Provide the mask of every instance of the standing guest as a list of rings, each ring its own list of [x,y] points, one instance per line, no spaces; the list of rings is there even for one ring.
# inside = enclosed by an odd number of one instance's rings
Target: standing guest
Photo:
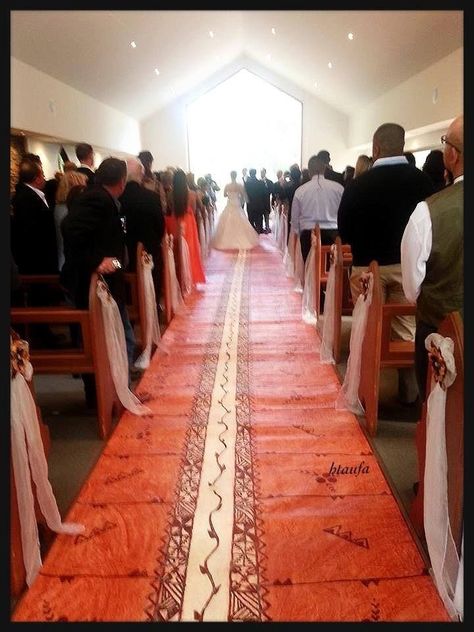
[[[76,165],[73,161],[68,161],[65,161],[63,165],[63,170],[65,174],[68,171],[77,171],[78,169]]]
[[[302,169],[301,183],[300,186],[310,181],[311,179],[310,173],[308,168],[303,168],[305,169]]]
[[[304,184],[296,189],[293,199],[291,211],[291,230],[299,236],[302,256],[305,263],[311,247],[311,233],[317,224],[321,230],[321,243],[325,245],[332,244],[337,236],[337,218],[339,206],[344,189],[340,184],[325,178],[326,163],[316,156],[312,156],[308,162],[308,167],[311,178],[310,182]]]
[[[372,164],[372,159],[368,156],[363,154],[358,156],[356,163],[354,174],[354,178],[356,178],[371,168]]]
[[[270,233],[269,216],[271,208],[273,195],[274,191],[274,185],[272,181],[266,177],[266,169],[262,167],[261,172],[261,180],[263,183],[265,188],[264,199],[263,212],[263,216],[265,224],[264,233]]]
[[[347,165],[343,173],[344,187],[345,188],[350,182],[353,179],[355,171],[355,168],[349,165]]]
[[[65,262],[61,271],[61,280],[63,285],[70,293],[76,308],[87,309],[91,276],[95,271],[103,276],[119,309],[124,328],[129,366],[129,373],[131,373],[135,349],[135,338],[126,307],[126,289],[124,271],[126,263],[126,253],[124,228],[120,215],[121,206],[119,200],[126,186],[127,168],[125,161],[110,156],[103,161],[95,173],[95,185],[76,197],[70,205],[69,211],[61,225],[63,235]],[[87,403],[91,406],[95,406],[95,381],[93,375],[85,374],[83,376]]]
[[[143,186],[143,181],[145,177],[145,169],[142,162],[137,158],[128,158],[127,163],[127,184],[119,200],[121,204],[121,212],[126,218],[126,242],[129,260],[128,269],[132,272],[136,272],[137,243],[141,242],[148,253],[152,256],[154,265],[152,273],[158,308],[161,294],[163,266],[161,244],[165,230],[165,222],[159,194]]]
[[[61,223],[68,212],[68,208],[67,204],[69,195],[71,191],[74,187],[80,187],[82,191],[87,185],[87,179],[86,175],[75,170],[69,170],[64,173],[59,184],[56,196],[56,203],[54,207],[54,216],[56,231],[58,262],[58,269],[61,270],[64,263],[64,248],[61,227]],[[79,189],[75,189],[76,194]]]
[[[463,295],[464,291],[463,276],[463,180],[464,164],[463,115],[454,118],[442,140],[444,146],[443,155],[445,168],[453,175],[453,184],[437,192],[418,204],[409,219],[401,240],[401,264],[403,288],[408,301],[416,303],[415,365],[420,396],[423,402],[426,396],[427,364],[427,352],[425,346],[425,338],[430,334],[436,332],[441,322],[450,312],[459,311],[463,317]]]
[[[87,176],[88,182],[88,187],[92,187],[95,183],[94,160],[94,151],[91,145],[86,143],[81,143],[76,146],[75,150],[76,156],[80,163],[78,170],[81,174],[82,173]]]
[[[444,153],[440,150],[432,150],[427,156],[424,164],[421,170],[428,175],[432,181],[436,192],[442,190],[446,185],[445,173],[446,169],[444,162]]]
[[[202,263],[196,220],[190,201],[189,190],[185,172],[180,169],[175,172],[173,179],[173,187],[171,207],[171,214],[166,216],[165,220],[168,233],[173,235],[176,244],[179,236],[179,230],[180,224],[184,229],[184,237],[189,249],[191,272],[193,284],[202,283],[206,281]]]
[[[300,169],[298,165],[295,164],[290,167],[290,171],[284,174],[288,173],[288,179],[283,189],[283,202],[286,202],[288,207],[288,240],[290,235],[291,230],[292,218],[291,212],[293,199],[296,189],[300,186],[301,182],[301,173]]]
[[[247,168],[243,168],[242,171],[242,180],[244,185],[248,178],[248,172]]]
[[[147,150],[144,150],[138,153],[138,159],[142,164],[144,168],[144,175],[143,179],[142,186],[152,191],[157,191],[157,183],[155,175],[152,170],[152,167],[154,158],[151,152]]]
[[[317,155],[317,156],[326,166],[324,177],[329,180],[337,182],[343,186],[344,184],[343,174],[338,172],[334,171],[330,163],[330,153],[326,150],[320,150]]]
[[[400,243],[407,222],[417,203],[423,200],[433,192],[433,186],[429,178],[419,170],[412,167],[403,154],[405,131],[399,124],[385,123],[374,132],[372,144],[373,167],[353,180],[344,191],[338,213],[338,227],[342,242],[351,245],[353,264],[350,282],[354,305],[360,293],[360,278],[372,260],[378,261],[385,303],[407,303],[403,292],[400,259]],[[410,406],[416,402],[418,394],[414,369],[399,369],[399,401]],[[414,316],[398,316],[392,320],[392,334],[395,339],[414,341],[415,327]]]

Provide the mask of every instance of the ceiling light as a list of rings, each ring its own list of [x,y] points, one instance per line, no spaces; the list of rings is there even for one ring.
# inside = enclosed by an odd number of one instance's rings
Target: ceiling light
[[[268,60],[271,60],[271,54],[267,54],[266,57]]]
[[[137,45],[136,45],[135,41],[131,41],[130,44],[132,48],[136,48]]]
[[[349,40],[353,40],[354,38],[354,34],[351,32],[348,33],[348,38]]]
[[[328,62],[328,68],[331,69],[332,69],[332,62]]]
[[[213,38],[214,36],[214,32],[212,30],[208,32],[210,33],[209,34],[210,38]]]
[[[318,84],[317,82],[314,82],[314,87],[317,88]]]
[[[271,31],[273,35],[276,35],[276,30],[273,26],[271,30]]]
[[[160,71],[156,68],[155,67],[154,71],[157,76],[160,75]]]

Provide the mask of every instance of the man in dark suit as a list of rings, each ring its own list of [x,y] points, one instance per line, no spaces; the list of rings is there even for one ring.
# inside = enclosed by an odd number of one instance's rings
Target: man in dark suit
[[[94,162],[94,153],[93,149],[91,145],[86,143],[80,143],[75,147],[76,156],[80,163],[78,170],[81,174],[82,173],[87,176],[88,180],[88,187],[92,187],[95,181]]]
[[[77,308],[87,309],[91,275],[95,271],[102,274],[119,309],[124,326],[130,370],[132,366],[135,346],[135,339],[126,308],[126,290],[124,272],[126,264],[126,254],[124,229],[120,214],[120,205],[119,198],[125,189],[127,174],[126,162],[116,158],[106,158],[97,169],[94,187],[87,189],[73,200],[61,226],[64,242],[65,262],[61,271],[61,280],[64,286],[71,294]],[[85,389],[87,402],[92,405],[95,392],[94,380],[84,374]]]
[[[401,259],[401,239],[410,216],[417,204],[428,197],[434,190],[433,183],[427,175],[411,166],[403,154],[405,131],[402,126],[392,123],[385,123],[374,132],[372,154],[374,161],[372,168],[351,181],[344,190],[338,212],[338,228],[342,242],[351,245],[353,264],[350,282],[354,304],[360,293],[360,277],[372,260],[378,261],[385,302],[407,303],[402,286]],[[399,369],[399,399],[401,403],[410,404],[416,401],[418,393],[414,369]],[[399,316],[392,320],[392,336],[397,339],[414,340],[415,322],[413,316]]]
[[[249,176],[245,184],[245,188],[248,199],[247,207],[248,219],[252,225],[259,234],[263,233],[263,224],[264,198],[266,194],[266,190],[262,181],[256,178],[256,169],[252,168],[249,171]]]
[[[330,163],[330,153],[326,150],[320,150],[317,155],[317,156],[322,162],[326,164],[326,168],[324,176],[326,179],[331,180],[337,182],[343,186],[344,186],[344,178],[343,174],[338,172],[334,171]]]
[[[49,208],[43,191],[45,182],[42,166],[37,162],[25,161],[20,164],[19,182],[12,200],[13,215],[12,220],[12,251],[20,274],[58,274],[56,237],[53,209]]]
[[[127,162],[127,182],[124,192],[120,197],[121,211],[126,220],[126,241],[129,258],[129,264],[128,269],[133,272],[136,270],[136,254],[138,241],[142,243],[146,251],[153,257],[154,267],[152,273],[155,289],[156,299],[158,308],[161,294],[163,263],[161,245],[165,230],[165,221],[159,194],[146,188],[142,184],[145,172],[141,161],[135,158],[129,158]]]
[[[265,187],[264,204],[263,211],[263,215],[265,223],[265,228],[263,232],[270,233],[269,218],[270,211],[273,198],[274,186],[272,181],[266,177],[266,169],[262,167],[261,172],[261,180]]]

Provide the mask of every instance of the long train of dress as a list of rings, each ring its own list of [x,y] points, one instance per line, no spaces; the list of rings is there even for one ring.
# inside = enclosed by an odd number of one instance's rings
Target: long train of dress
[[[212,247],[219,250],[238,249],[247,250],[251,249],[257,245],[259,241],[258,235],[248,220],[241,206],[239,193],[235,192],[229,192],[228,197],[228,201],[219,218],[218,223],[211,244]]]

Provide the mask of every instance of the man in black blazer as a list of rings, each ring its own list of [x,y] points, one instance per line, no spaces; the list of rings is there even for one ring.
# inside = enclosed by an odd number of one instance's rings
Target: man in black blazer
[[[75,150],[76,156],[80,163],[80,165],[77,170],[87,176],[88,181],[87,186],[91,187],[95,184],[94,159],[94,151],[91,145],[87,143],[81,143],[76,146]]]
[[[317,155],[317,156],[322,162],[326,164],[326,168],[324,176],[326,179],[331,180],[337,182],[343,186],[344,186],[344,178],[343,174],[338,172],[334,171],[330,163],[330,153],[326,150],[320,150]]]
[[[161,294],[163,266],[161,244],[165,230],[165,221],[159,194],[142,186],[144,175],[144,168],[140,160],[131,157],[127,162],[127,182],[124,192],[120,197],[121,211],[126,220],[126,241],[129,258],[129,264],[128,269],[133,272],[136,270],[136,254],[138,241],[142,243],[146,251],[153,257],[154,267],[152,273],[154,282],[156,298],[158,308]]]
[[[372,154],[374,161],[372,168],[351,181],[344,190],[338,212],[338,228],[342,242],[351,245],[353,264],[351,276],[351,291],[354,304],[360,293],[359,278],[373,259],[380,265],[380,274],[386,303],[407,303],[402,287],[401,264],[401,239],[409,218],[416,205],[434,192],[434,187],[428,175],[410,166],[403,152],[405,132],[402,126],[392,123],[385,123],[374,132]],[[401,403],[410,404],[416,400],[418,392],[413,369],[399,369],[399,399]],[[395,339],[414,340],[415,328],[414,316],[399,316],[392,321],[392,334]]]
[[[252,168],[249,171],[249,176],[245,184],[245,188],[248,198],[247,207],[248,219],[252,225],[259,234],[263,233],[263,225],[264,199],[266,192],[265,186],[262,181],[256,178],[256,169]]]
[[[61,280],[65,288],[69,290],[77,308],[87,309],[91,275],[95,271],[102,274],[119,309],[124,327],[130,371],[132,369],[135,347],[135,338],[126,307],[126,290],[124,272],[126,265],[126,254],[124,224],[121,219],[119,198],[125,189],[127,174],[127,167],[125,161],[115,158],[106,158],[97,169],[95,185],[77,196],[72,202],[68,212],[61,225],[64,243],[65,262],[61,272]],[[94,377],[84,373],[83,377],[87,403],[93,406],[95,391]]]
[[[58,270],[56,238],[53,209],[49,208],[43,191],[45,183],[45,179],[41,165],[35,161],[25,161],[20,164],[19,182],[11,202],[13,213],[11,227],[12,252],[20,274],[57,274]]]
[[[274,188],[274,184],[271,180],[266,177],[266,169],[262,167],[261,172],[261,180],[265,187],[264,201],[263,212],[263,216],[265,223],[265,228],[263,232],[270,233],[269,218],[270,211],[273,198]]]

